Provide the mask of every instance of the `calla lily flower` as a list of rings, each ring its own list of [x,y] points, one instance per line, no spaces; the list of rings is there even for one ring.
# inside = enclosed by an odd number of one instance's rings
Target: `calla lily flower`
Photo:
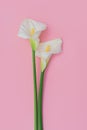
[[[25,19],[22,23],[19,30],[18,35],[20,37],[24,38],[25,39],[29,39],[31,44],[32,49],[35,50],[36,50],[39,44],[39,40],[40,42],[39,37],[42,31],[44,31],[46,29],[46,25],[40,22],[32,20],[33,19]]]
[[[47,65],[49,61],[49,60],[53,54],[56,54],[61,52],[62,48],[62,40],[60,39],[56,39],[54,40],[53,40],[46,42],[40,44],[36,51],[36,56],[40,57],[41,59],[41,71],[43,72]]]

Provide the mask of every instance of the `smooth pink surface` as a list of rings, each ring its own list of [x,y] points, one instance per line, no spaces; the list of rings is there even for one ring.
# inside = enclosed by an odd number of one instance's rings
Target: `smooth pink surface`
[[[17,33],[19,28],[20,23],[26,18],[31,18],[47,23],[49,29],[43,33],[41,37],[42,41],[50,40],[57,37],[62,37],[64,42],[63,47],[63,53],[59,55],[53,56],[45,75],[46,75],[45,79],[43,105],[44,130],[87,130],[87,1],[85,0],[13,0],[1,0],[0,3],[0,130],[33,130],[33,87],[32,68],[31,49],[29,43],[25,40],[17,37]],[[37,72],[39,72],[39,65],[39,61],[37,58]],[[39,81],[39,73],[38,74],[38,83]]]

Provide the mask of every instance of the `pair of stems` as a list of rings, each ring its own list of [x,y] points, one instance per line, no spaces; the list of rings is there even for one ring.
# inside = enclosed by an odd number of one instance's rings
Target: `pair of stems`
[[[43,126],[42,115],[42,101],[43,87],[44,72],[45,71],[41,72],[40,79],[40,84],[39,88],[40,86],[39,90],[38,101],[37,100],[37,89],[36,74],[36,67],[35,56],[35,52],[36,51],[32,50],[32,55],[33,69],[33,73],[34,87],[34,130],[43,130]]]

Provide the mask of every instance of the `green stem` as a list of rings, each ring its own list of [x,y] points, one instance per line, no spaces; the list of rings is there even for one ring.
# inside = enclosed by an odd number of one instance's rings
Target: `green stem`
[[[35,56],[35,52],[36,51],[32,50],[32,55],[33,69],[33,73],[34,87],[34,130],[38,130],[38,112],[37,99],[37,88],[36,75],[36,69]]]
[[[38,127],[39,129],[37,130],[43,130],[43,123],[42,110],[42,104],[43,90],[43,84],[44,76],[44,72],[45,71],[41,72],[40,79],[40,86],[39,90],[38,103]]]

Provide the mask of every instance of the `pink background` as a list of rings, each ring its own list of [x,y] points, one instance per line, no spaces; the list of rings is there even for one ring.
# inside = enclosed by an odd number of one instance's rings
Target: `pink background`
[[[19,28],[20,23],[26,18],[31,18],[47,23],[49,29],[43,33],[41,37],[42,41],[49,40],[58,37],[62,37],[64,42],[63,47],[63,53],[59,55],[53,57],[46,72],[45,82],[44,89],[44,99],[43,103],[44,105],[43,110],[44,126],[44,130],[87,130],[87,0],[13,0],[1,0],[0,3],[0,130],[33,130],[33,81],[32,74],[31,49],[29,43],[25,40],[17,37],[17,33]],[[39,61],[37,58],[37,71],[39,72]],[[39,73],[38,74],[38,82],[39,80]]]

